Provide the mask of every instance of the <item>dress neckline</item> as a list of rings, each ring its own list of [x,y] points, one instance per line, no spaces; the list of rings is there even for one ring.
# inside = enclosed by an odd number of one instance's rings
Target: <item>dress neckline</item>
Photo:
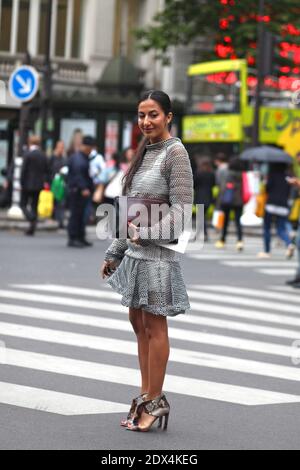
[[[176,142],[176,141],[180,142],[180,139],[175,137],[171,137],[171,138],[158,142],[151,144],[150,143],[146,145],[146,149],[149,150],[154,150],[161,149],[167,147],[170,143],[172,141]]]

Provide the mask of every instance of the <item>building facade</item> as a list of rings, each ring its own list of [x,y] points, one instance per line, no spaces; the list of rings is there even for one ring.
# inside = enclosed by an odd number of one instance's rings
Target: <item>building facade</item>
[[[156,12],[164,7],[165,0],[52,0],[50,51],[52,70],[52,114],[49,118],[49,149],[56,139],[62,138],[68,147],[74,131],[80,129],[85,133],[91,133],[98,138],[100,149],[109,157],[112,153],[134,143],[135,104],[141,89],[162,88],[182,102],[185,94],[185,72],[191,56],[190,50],[184,49],[173,50],[171,54],[172,59],[170,67],[164,67],[155,60],[153,52],[143,53],[137,47],[133,31],[137,27],[142,27],[149,24]],[[27,52],[31,62],[40,72],[43,79],[43,66],[47,45],[47,24],[48,0],[0,0],[0,80],[7,85],[10,76],[16,66],[24,63]],[[18,134],[20,105],[12,99],[6,90],[6,100],[0,99],[0,170],[11,159],[17,144]],[[30,105],[29,131],[39,132],[41,127],[39,112],[40,102],[38,96]],[[118,87],[130,74],[131,83],[127,91]],[[105,87],[102,80],[103,76],[115,83],[115,89]],[[119,73],[119,77],[111,75]]]

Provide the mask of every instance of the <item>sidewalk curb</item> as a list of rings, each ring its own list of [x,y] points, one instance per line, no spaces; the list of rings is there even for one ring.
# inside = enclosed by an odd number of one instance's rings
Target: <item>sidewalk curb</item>
[[[7,212],[2,210],[0,213],[0,230],[17,230],[24,231],[28,229],[29,223],[25,220],[21,220],[11,219],[7,217]],[[51,220],[47,219],[45,220],[39,220],[37,226],[37,231],[58,231],[58,222]]]

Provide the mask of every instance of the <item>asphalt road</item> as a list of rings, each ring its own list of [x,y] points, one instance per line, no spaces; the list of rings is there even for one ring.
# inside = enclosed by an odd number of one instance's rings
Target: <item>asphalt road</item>
[[[286,289],[283,282],[293,274],[297,261],[285,261],[283,248],[276,246],[272,261],[257,261],[256,254],[260,247],[260,239],[247,239],[244,253],[237,254],[233,239],[225,251],[217,252],[212,244],[183,256],[181,264],[193,307],[187,315],[169,321],[172,353],[165,385],[165,390],[171,405],[169,428],[165,434],[155,429],[147,434],[131,433],[119,426],[120,419],[126,414],[130,401],[139,391],[135,339],[128,322],[126,309],[120,306],[119,297],[99,278],[98,273],[108,243],[95,240],[94,248],[82,250],[67,249],[63,233],[39,234],[32,240],[17,232],[1,232],[0,237],[0,417],[1,424],[0,449],[146,449],[150,450],[205,449],[298,449],[300,445],[300,370],[297,364],[300,335],[300,290]]]

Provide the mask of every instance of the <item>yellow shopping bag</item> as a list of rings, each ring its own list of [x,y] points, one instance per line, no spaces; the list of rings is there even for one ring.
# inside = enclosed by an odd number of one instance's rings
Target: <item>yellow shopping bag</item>
[[[265,208],[267,200],[267,193],[262,193],[256,196],[256,211],[255,213],[257,217],[262,218],[264,217],[265,213]]]
[[[293,206],[292,206],[290,214],[289,219],[291,222],[296,222],[299,220],[300,216],[300,198],[296,198],[298,199],[295,199]]]
[[[54,207],[54,197],[51,191],[49,190],[44,190],[40,192],[38,204],[38,216],[41,218],[51,218],[53,213]]]

